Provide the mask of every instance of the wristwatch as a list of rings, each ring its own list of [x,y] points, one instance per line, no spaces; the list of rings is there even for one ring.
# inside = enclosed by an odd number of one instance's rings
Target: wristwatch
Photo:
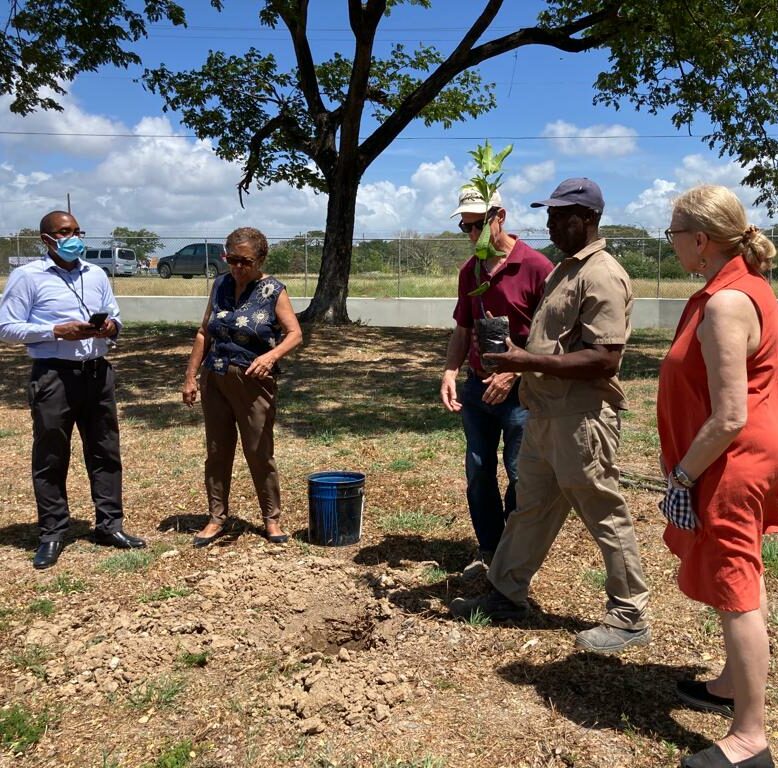
[[[690,489],[695,485],[695,481],[693,481],[683,469],[680,464],[677,464],[671,472],[671,476],[674,483],[684,488]]]

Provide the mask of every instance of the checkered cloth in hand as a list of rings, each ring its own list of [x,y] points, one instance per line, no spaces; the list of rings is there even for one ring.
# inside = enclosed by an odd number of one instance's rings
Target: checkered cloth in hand
[[[674,487],[668,478],[668,487],[664,498],[659,505],[660,509],[667,520],[676,527],[687,530],[693,530],[697,525],[697,519],[693,509],[690,489]]]

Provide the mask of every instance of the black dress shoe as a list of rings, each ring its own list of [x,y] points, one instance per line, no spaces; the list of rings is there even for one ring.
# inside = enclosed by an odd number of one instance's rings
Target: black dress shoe
[[[56,564],[58,558],[64,547],[63,541],[51,541],[40,544],[33,559],[33,568],[40,570],[46,569]]]
[[[681,768],[774,768],[774,762],[768,748],[759,753],[744,760],[732,763],[716,743],[710,747],[682,760]]]
[[[213,535],[207,537],[193,536],[193,548],[202,548],[211,544],[219,538],[224,535],[226,531],[225,527],[222,527]]]
[[[121,549],[129,549],[144,548],[147,546],[145,540],[128,534],[121,529],[112,533],[107,533],[96,530],[94,536],[94,540],[96,544],[104,546],[109,546]]]

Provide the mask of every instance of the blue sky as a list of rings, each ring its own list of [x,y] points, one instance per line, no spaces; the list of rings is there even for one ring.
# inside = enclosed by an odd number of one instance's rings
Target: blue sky
[[[599,182],[606,198],[606,222],[640,225],[655,231],[667,226],[672,196],[701,181],[731,186],[749,208],[756,193],[739,187],[743,169],[672,127],[668,116],[639,114],[626,103],[620,111],[592,105],[594,77],[607,63],[604,53],[572,54],[534,47],[507,54],[481,66],[483,79],[493,83],[498,109],[445,131],[416,122],[367,170],[359,195],[356,235],[391,236],[403,232],[437,233],[453,226],[448,217],[456,204],[457,189],[472,173],[468,151],[488,137],[498,149],[511,141],[515,147],[506,164],[504,195],[510,228],[518,232],[544,228],[544,212],[529,208],[530,201],[547,196],[560,179],[585,175]],[[252,192],[241,210],[235,190],[241,167],[218,160],[208,144],[191,138],[173,113],[162,113],[162,100],[133,81],[142,71],[108,69],[80,76],[68,91],[64,113],[39,113],[23,118],[9,114],[8,99],[0,99],[0,155],[0,233],[35,225],[44,211],[63,206],[69,191],[75,212],[90,235],[107,234],[116,226],[146,227],[166,236],[222,236],[238,225],[256,225],[275,238],[323,227],[327,198],[281,185]],[[276,55],[281,65],[291,64],[289,40],[283,27],[272,31],[258,26],[256,2],[227,0],[225,12],[218,13],[199,1],[186,2],[189,29],[156,24],[136,49],[148,67],[163,63],[173,70],[197,67],[211,48],[239,54],[251,46]],[[432,10],[400,6],[379,27],[377,54],[400,40],[412,49],[417,43],[434,44],[447,54],[483,5],[472,0],[434,0]],[[311,0],[310,36],[317,61],[337,51],[348,57],[352,44],[343,0]],[[506,2],[488,38],[532,24],[543,2]],[[766,212],[753,208],[750,218],[762,226],[768,223]],[[108,134],[115,136],[38,135],[34,132]],[[693,132],[704,134],[703,118]]]

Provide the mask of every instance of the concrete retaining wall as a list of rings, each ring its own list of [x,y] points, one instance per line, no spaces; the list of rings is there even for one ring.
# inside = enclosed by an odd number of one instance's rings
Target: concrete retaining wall
[[[348,300],[348,311],[351,319],[369,325],[389,327],[421,326],[447,328],[453,327],[452,315],[456,300],[447,298],[418,298],[386,299],[354,298]],[[206,297],[118,296],[123,322],[166,322],[198,325],[201,321],[206,305]],[[686,299],[636,299],[631,322],[634,328],[675,328],[685,304]],[[292,298],[293,308],[299,312],[308,306],[309,298]]]

